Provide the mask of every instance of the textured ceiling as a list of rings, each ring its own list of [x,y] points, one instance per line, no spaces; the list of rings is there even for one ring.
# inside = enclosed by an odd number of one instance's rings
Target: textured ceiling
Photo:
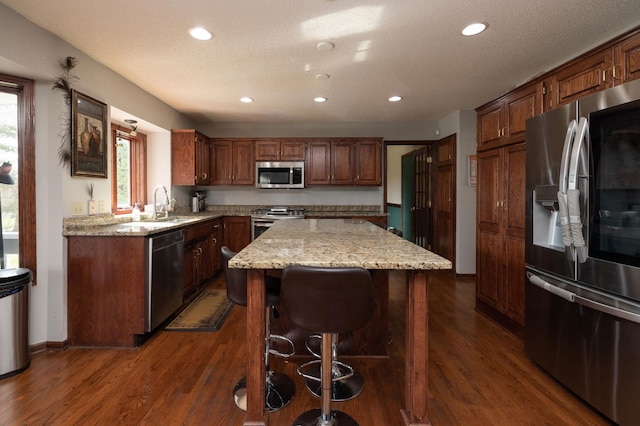
[[[239,0],[0,0],[3,3],[39,26],[56,35],[170,105],[199,121],[415,121],[440,119],[459,109],[473,109],[541,73],[640,23],[640,0],[610,0],[604,8],[600,0]],[[208,43],[189,38],[187,28],[203,24],[215,34]],[[465,25],[478,21],[488,23],[488,30],[476,37],[466,38],[459,33]],[[316,48],[320,41],[330,41],[336,48],[327,51]],[[398,94],[405,98],[400,102],[389,103],[387,97]],[[238,102],[244,95],[256,99],[251,105]],[[318,95],[329,99],[320,105],[311,100]],[[330,75],[327,80],[316,79],[318,72]]]

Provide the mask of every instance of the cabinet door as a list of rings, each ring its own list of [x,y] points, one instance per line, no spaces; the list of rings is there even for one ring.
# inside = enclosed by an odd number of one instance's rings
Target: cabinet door
[[[211,144],[208,138],[196,132],[195,139],[196,154],[195,157],[195,164],[196,170],[195,183],[199,185],[209,185],[211,182],[210,158],[211,160]]]
[[[357,162],[356,177],[356,185],[367,185],[378,186],[382,184],[382,163],[381,159],[382,153],[382,144],[381,140],[366,140],[362,141],[358,141],[356,147],[356,158]]]
[[[171,130],[171,163],[172,185],[194,185],[196,181],[196,177],[197,173],[195,163],[196,153],[195,130]]]
[[[197,243],[193,243],[185,246],[184,263],[184,295],[185,297],[191,294],[197,286],[199,260]]]
[[[255,142],[255,161],[276,161],[280,160],[281,145],[280,141],[274,140],[260,140]]]
[[[524,256],[525,242],[525,211],[526,175],[525,171],[526,163],[526,147],[524,143],[505,148],[504,157],[504,166],[505,176],[503,180],[505,191],[505,204],[503,208],[505,241],[504,252],[504,302],[503,311],[507,316],[520,324],[524,326],[525,290],[525,260]]]
[[[235,252],[239,252],[250,243],[251,238],[250,217],[224,217],[224,245],[225,245]]]
[[[327,141],[314,141],[307,144],[307,157],[305,163],[305,185],[328,185],[331,181],[331,143]]]
[[[616,81],[616,85],[619,82],[625,82],[640,78],[640,34],[638,34],[623,42],[616,50],[615,56],[616,58],[616,67],[613,69],[616,70],[616,78],[621,79]]]
[[[213,232],[210,238],[210,257],[212,264],[211,276],[215,275],[215,274],[221,270],[221,256],[222,236],[221,238],[222,233],[220,227],[220,221],[215,221],[213,227]]]
[[[353,185],[356,183],[355,178],[355,143],[351,141],[336,141],[331,143],[331,184],[336,185]]]
[[[489,105],[478,111],[477,132],[478,143],[477,150],[479,151],[496,147],[501,145],[505,133],[504,129],[502,105],[502,101],[497,101]]]
[[[304,141],[292,141],[284,140],[280,142],[280,159],[283,161],[304,161],[305,157],[306,145]]]
[[[226,184],[232,184],[232,171],[233,151],[232,149],[233,145],[231,140],[215,140],[212,147],[214,168],[213,166],[213,185]]]
[[[252,141],[233,141],[233,184],[244,185],[254,185],[255,165],[253,143]]]
[[[506,98],[504,102],[504,110],[507,115],[506,121],[508,125],[507,130],[508,143],[512,143],[524,141],[526,130],[526,120],[542,113],[542,84],[536,84],[516,91]]]
[[[577,100],[590,94],[604,90],[613,86],[613,49],[607,49],[601,52],[598,52],[575,63],[557,72],[553,77],[555,84],[552,84],[552,88],[554,97],[554,105],[559,106]]]
[[[500,297],[500,283],[502,278],[503,256],[503,240],[501,230],[501,188],[503,183],[501,179],[502,158],[500,148],[479,153],[477,167],[478,174],[477,195],[477,284],[476,297],[483,301],[497,310],[501,310]]]

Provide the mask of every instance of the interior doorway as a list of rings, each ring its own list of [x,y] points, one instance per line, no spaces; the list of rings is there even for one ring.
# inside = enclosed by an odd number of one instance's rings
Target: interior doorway
[[[385,210],[388,214],[388,225],[402,231],[404,238],[455,262],[455,223],[456,135],[452,135],[437,141],[385,141]]]

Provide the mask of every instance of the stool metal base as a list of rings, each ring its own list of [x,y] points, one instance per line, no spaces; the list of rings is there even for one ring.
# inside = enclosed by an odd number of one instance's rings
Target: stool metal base
[[[332,392],[331,401],[338,402],[346,401],[354,398],[362,392],[364,385],[364,378],[359,373],[355,372],[353,376],[343,380],[336,380],[332,382]],[[305,382],[307,389],[316,397],[321,398],[322,387],[320,380],[306,379]],[[318,365],[310,368],[308,374],[320,378],[320,366]]]
[[[292,400],[295,394],[295,384],[290,377],[279,372],[269,371],[266,378],[265,385],[265,408],[272,412],[282,409]],[[246,412],[246,378],[242,378],[236,385],[233,391],[234,401],[237,407]]]
[[[321,416],[321,409],[313,409],[302,414],[296,418],[292,424],[292,426],[359,426],[355,419],[342,411],[334,410],[331,411],[331,416],[328,422],[323,422]]]

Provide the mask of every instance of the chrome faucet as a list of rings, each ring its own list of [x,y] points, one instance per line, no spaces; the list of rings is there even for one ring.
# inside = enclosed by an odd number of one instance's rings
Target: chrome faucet
[[[164,208],[165,212],[165,217],[168,217],[168,211],[169,199],[167,190],[165,186],[163,185],[159,185],[154,188],[153,197],[153,213],[152,217],[154,220],[157,219],[157,199],[156,201],[157,190],[161,188],[164,190],[165,198]]]

